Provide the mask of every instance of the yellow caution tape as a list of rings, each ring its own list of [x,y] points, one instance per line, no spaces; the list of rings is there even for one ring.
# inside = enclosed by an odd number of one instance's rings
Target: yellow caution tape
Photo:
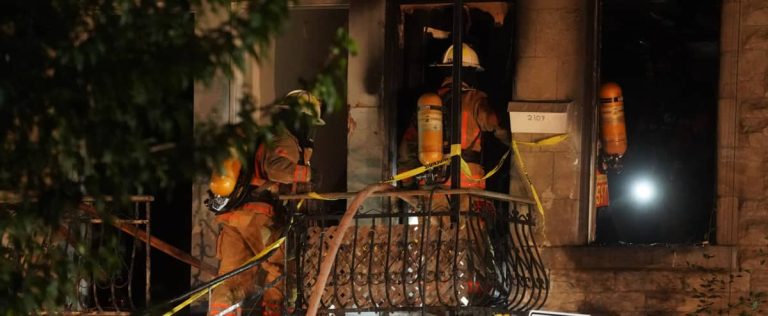
[[[470,181],[480,181],[485,180],[489,178],[499,171],[503,164],[506,159],[511,151],[512,150],[508,150],[502,157],[493,169],[488,172],[482,177],[478,178],[474,178],[472,174],[468,164],[465,160],[461,159],[461,169],[463,173],[467,176]]]
[[[338,200],[338,198],[326,198],[315,192],[310,192],[306,194],[313,199],[330,201],[334,200]],[[305,199],[300,199],[296,206],[296,210],[300,209],[305,201]]]
[[[528,185],[531,194],[536,204],[537,209],[542,218],[542,225],[544,222],[545,216],[542,204],[536,189],[529,176],[526,168],[518,149],[518,143],[520,144],[532,146],[547,145],[554,145],[559,143],[568,138],[568,134],[560,134],[534,142],[518,142],[514,140],[512,142],[512,147],[519,168],[518,169],[522,174],[523,177]]]
[[[526,181],[528,185],[537,207],[538,211],[541,215],[543,220],[544,216],[543,206],[538,196],[537,191],[530,178],[526,169],[523,161],[519,153],[519,148],[518,150],[517,142],[513,140],[512,143],[512,147],[519,167],[519,171],[521,172],[523,177]]]
[[[310,197],[310,198],[318,200],[323,200],[327,201],[340,200],[337,198],[330,198],[324,197],[321,195],[315,192],[310,192],[306,194]],[[296,207],[298,209],[300,209],[303,204],[305,200],[306,199],[301,199],[298,203]]]
[[[206,294],[208,291],[216,287],[222,283],[217,283],[206,289],[200,291],[191,296],[190,298],[178,305],[171,310],[165,313],[164,316],[168,316],[172,315],[176,313],[190,304]]]
[[[259,260],[271,251],[280,247],[284,241],[285,241],[286,237],[281,237],[281,238],[271,244],[256,255],[247,261],[246,264],[249,263]]]
[[[460,167],[462,172],[468,177],[470,181],[481,181],[489,178],[498,172],[511,151],[507,151],[493,169],[480,178],[474,178],[467,162],[461,156],[461,144],[452,144],[449,157],[433,163],[425,165],[397,174],[392,179],[382,182],[387,183],[392,183],[418,175],[427,171],[450,163],[453,156],[460,156]],[[568,138],[568,134],[560,134],[534,142],[512,142],[526,145],[555,145]],[[332,200],[323,197],[313,192],[309,195],[314,199]],[[523,165],[518,153],[516,151],[515,156],[520,160],[519,164]],[[540,212],[543,214],[543,208],[539,205]],[[531,194],[536,198],[536,193]],[[532,185],[529,180],[529,185]]]
[[[213,289],[225,282],[227,280],[220,280],[207,288],[196,293],[189,298],[172,309],[164,314],[163,316],[170,316],[174,314],[192,303]],[[285,241],[286,237],[282,237],[265,248],[253,257],[244,263],[241,267],[260,259],[265,256],[271,251],[280,247]]]
[[[449,157],[443,159],[439,161],[418,167],[395,175],[392,179],[383,181],[382,183],[393,183],[405,179],[410,178],[423,173],[427,171],[443,165],[449,164],[452,158],[453,157],[461,154],[461,144],[452,144],[450,153]]]
[[[450,156],[452,157],[458,155],[460,155],[462,150],[461,148],[461,144],[453,144],[451,145]]]
[[[549,137],[533,142],[516,142],[519,144],[532,146],[547,145],[555,145],[559,143],[568,138],[568,134],[560,134],[553,136]]]
[[[333,200],[337,200],[339,199],[333,198],[328,198],[324,197],[319,194],[315,192],[309,192],[308,194],[311,198],[316,199],[329,201]]]
[[[450,163],[451,158],[445,158],[445,159],[426,165],[421,166],[395,175],[392,179],[385,181],[385,183],[394,183],[394,182],[413,177],[420,174],[437,167]]]

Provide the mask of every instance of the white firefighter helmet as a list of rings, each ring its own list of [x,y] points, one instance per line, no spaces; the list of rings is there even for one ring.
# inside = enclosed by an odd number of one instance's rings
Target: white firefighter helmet
[[[472,68],[476,71],[483,71],[484,69],[480,64],[479,58],[476,52],[468,45],[462,42],[462,66],[465,67]],[[451,45],[446,51],[443,55],[441,63],[435,64],[432,66],[439,67],[451,67],[453,64],[453,45]]]
[[[309,92],[305,90],[293,90],[288,93],[285,98],[295,98],[301,102],[305,102],[309,103],[312,107],[302,107],[300,111],[314,118],[314,124],[319,126],[325,125],[325,121],[321,117],[322,112],[321,107],[321,102],[314,96]]]

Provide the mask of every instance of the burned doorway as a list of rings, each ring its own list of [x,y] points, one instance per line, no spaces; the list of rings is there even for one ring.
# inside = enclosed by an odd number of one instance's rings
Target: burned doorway
[[[438,67],[443,61],[443,56],[452,44],[452,25],[453,9],[452,2],[403,1],[388,6],[388,65],[393,65],[385,70],[385,103],[388,109],[390,134],[396,138],[390,140],[390,165],[397,166],[398,148],[406,130],[415,116],[416,102],[420,95],[427,92],[436,92],[450,74],[450,67]],[[463,7],[463,42],[471,47],[477,54],[483,71],[474,73],[462,71],[462,79],[487,94],[489,104],[498,117],[501,126],[508,129],[507,103],[511,97],[514,74],[514,1],[485,1],[466,3]],[[490,135],[482,135],[483,148],[481,160],[486,170],[493,168],[507,150],[506,146]],[[507,193],[509,185],[509,162],[506,161],[500,172],[487,180],[487,190]],[[396,172],[397,168],[392,168],[392,173]]]
[[[308,4],[293,6],[285,29],[275,42],[274,59],[274,96],[284,95],[290,91],[301,88],[300,81],[310,79],[320,71],[329,54],[329,50],[339,28],[348,29],[348,7],[344,5],[313,5]],[[315,150],[311,161],[316,192],[346,192],[346,159],[339,159],[347,155],[347,129],[348,112],[343,109],[324,116],[326,125],[318,129],[314,141]],[[343,200],[338,202],[324,202],[323,209],[342,210],[346,207]]]

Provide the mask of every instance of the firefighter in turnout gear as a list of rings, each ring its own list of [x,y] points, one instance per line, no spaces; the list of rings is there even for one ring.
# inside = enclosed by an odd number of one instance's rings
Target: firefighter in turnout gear
[[[482,150],[481,137],[482,132],[489,132],[505,144],[509,144],[511,135],[509,131],[500,127],[498,118],[493,110],[489,107],[487,95],[470,83],[474,79],[474,75],[483,70],[475,51],[467,45],[463,43],[462,60],[463,72],[469,80],[462,82],[461,89],[461,124],[460,128],[461,156],[467,163],[472,174],[461,173],[461,188],[468,188],[485,189],[484,171],[482,166],[481,155]],[[420,139],[419,135],[426,131],[418,131],[417,123],[413,120],[405,132],[399,147],[398,158],[398,170],[403,171],[412,169],[424,164],[419,159],[419,150],[426,147],[419,143]],[[450,130],[450,113],[452,77],[448,76],[436,92],[425,93],[420,99],[420,103],[428,100],[436,94],[442,101],[442,106],[438,107],[432,106],[433,109],[441,108],[444,128],[441,141],[442,153],[447,157],[450,152],[449,136]],[[426,176],[419,179],[407,179],[403,181],[404,186],[414,185],[414,181],[418,181],[419,188],[428,189],[437,186],[444,188],[450,188],[450,178],[437,176],[433,177]],[[432,211],[440,212],[449,210],[447,196],[439,196],[435,195],[431,207]],[[449,70],[453,62],[453,45],[444,53],[442,62],[432,66]],[[460,209],[465,211],[468,207],[468,201],[462,199]],[[421,136],[422,141],[429,138]]]
[[[324,121],[320,117],[320,101],[307,92],[302,90],[294,90],[285,97],[283,104],[299,103],[307,106],[303,106],[297,124],[288,124],[276,135],[271,145],[263,144],[259,145],[253,158],[249,178],[246,182],[247,194],[245,198],[235,199],[241,203],[226,208],[219,205],[219,209],[229,209],[225,211],[219,211],[208,205],[217,214],[216,219],[221,225],[217,243],[217,256],[220,260],[219,275],[229,272],[241,266],[249,259],[277,240],[283,232],[286,223],[277,219],[286,216],[284,207],[277,199],[278,194],[306,193],[311,177],[309,163],[312,153],[313,126],[324,125]],[[262,297],[263,315],[280,315],[283,303],[283,281],[274,281],[283,274],[284,247],[280,247],[269,259],[258,266],[232,277],[213,290],[209,307],[209,315],[216,315],[236,304],[252,298],[263,286],[274,283],[273,287],[264,291]],[[211,191],[220,191],[211,194],[218,196],[223,193],[221,188],[229,189],[234,179],[239,178],[232,173],[241,171],[237,163],[225,163],[225,171],[231,174],[212,176]],[[292,115],[287,106],[278,105],[278,112],[274,114],[273,119]],[[242,310],[238,308],[226,315],[238,315]],[[233,192],[243,191],[234,187]],[[251,308],[246,303],[242,308]],[[311,117],[300,117],[307,114]]]

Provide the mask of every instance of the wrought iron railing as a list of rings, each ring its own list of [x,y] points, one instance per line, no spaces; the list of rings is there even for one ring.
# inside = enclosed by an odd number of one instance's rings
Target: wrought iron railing
[[[67,220],[69,225],[80,225],[78,231],[82,233],[81,239],[91,243],[88,247],[119,255],[120,268],[111,272],[109,275],[97,277],[91,274],[77,276],[77,290],[75,294],[64,307],[64,313],[72,312],[117,315],[127,315],[149,305],[151,284],[150,280],[151,258],[150,248],[138,238],[124,232],[114,226],[105,224],[101,219],[95,218],[85,212],[81,218]],[[131,226],[146,231],[148,236],[151,231],[150,221],[152,196],[132,196],[131,201],[133,206],[131,210],[120,212],[118,218],[112,221],[113,225]],[[61,246],[67,248],[68,252],[72,254],[73,261],[79,264],[80,260],[71,243],[61,242]],[[104,242],[107,234],[117,235],[118,244],[108,244]],[[89,202],[87,198],[84,202],[87,208]]]
[[[348,230],[343,239],[321,301],[321,311],[325,313],[411,311],[443,312],[453,311],[477,314],[496,312],[520,312],[541,307],[547,298],[549,280],[534,239],[533,201],[485,191],[458,190],[387,192],[378,195],[399,197],[410,202],[392,212],[370,211],[355,215],[355,225]],[[328,250],[328,241],[338,237],[335,226],[341,215],[299,214],[292,232],[289,253],[293,253],[294,260],[290,260],[286,294],[295,293],[289,301],[287,310],[300,315],[307,307],[307,300],[316,281],[321,261]],[[435,199],[444,199],[446,193],[456,193],[454,201],[460,201],[461,209],[453,213],[447,208],[434,211]]]

